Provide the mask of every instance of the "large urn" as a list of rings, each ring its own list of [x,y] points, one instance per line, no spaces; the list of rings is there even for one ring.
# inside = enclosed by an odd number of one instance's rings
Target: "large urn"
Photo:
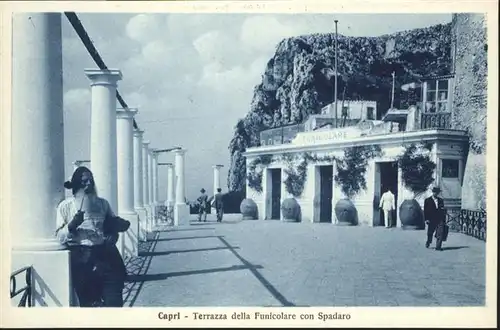
[[[256,204],[253,200],[249,198],[244,198],[240,205],[240,211],[242,215],[243,220],[256,220],[258,217],[258,209]]]
[[[300,220],[300,206],[296,200],[295,198],[288,198],[284,200],[283,201],[281,206],[282,214],[282,221],[285,222],[299,222]]]
[[[337,225],[346,226],[352,226],[357,225],[357,211],[354,205],[351,200],[347,199],[340,199],[335,206],[335,212],[337,219]]]
[[[424,220],[423,211],[419,203],[414,199],[405,199],[399,209],[399,214],[401,221],[402,228],[406,230],[421,230],[425,229],[425,225]]]

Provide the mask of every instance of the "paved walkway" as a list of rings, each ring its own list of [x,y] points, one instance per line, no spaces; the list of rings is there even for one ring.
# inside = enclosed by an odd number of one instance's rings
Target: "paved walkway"
[[[278,221],[239,221],[239,216],[229,215],[222,224],[212,221],[205,223],[192,222],[190,227],[174,228],[156,234],[157,240],[146,243],[143,249],[149,249],[130,262],[129,268],[135,268],[127,285],[126,306],[146,306],[151,307],[176,306],[404,306],[482,306],[485,300],[485,242],[460,234],[451,232],[442,252],[424,248],[425,232],[365,227],[339,227],[328,224],[282,223]]]

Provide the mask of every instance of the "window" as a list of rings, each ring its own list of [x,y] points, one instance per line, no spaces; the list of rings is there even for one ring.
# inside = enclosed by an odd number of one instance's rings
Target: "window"
[[[458,178],[459,176],[459,162],[458,160],[450,159],[442,159],[442,178]]]
[[[374,108],[372,107],[367,107],[367,114],[366,118],[369,120],[374,120]]]
[[[448,112],[449,86],[449,81],[446,79],[444,80],[428,81],[427,84],[426,107],[425,106],[426,111],[431,113],[440,112]]]

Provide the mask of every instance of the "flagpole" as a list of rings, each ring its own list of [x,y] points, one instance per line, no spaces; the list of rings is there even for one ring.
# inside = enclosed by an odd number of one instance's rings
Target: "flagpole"
[[[392,75],[392,85],[391,102],[391,106],[390,108],[392,109],[394,104],[394,100],[395,84],[395,73],[393,70]]]
[[[337,41],[338,36],[337,31],[337,26],[338,20],[334,20],[335,24],[335,66],[334,89],[334,96],[335,122],[335,126],[337,129],[338,125],[338,111],[337,90],[337,78],[338,74],[337,57],[337,51],[338,43],[337,45],[338,39]]]

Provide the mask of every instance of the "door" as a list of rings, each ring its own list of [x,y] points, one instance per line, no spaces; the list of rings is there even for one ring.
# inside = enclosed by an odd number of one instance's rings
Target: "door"
[[[332,200],[333,178],[333,166],[320,166],[320,222],[332,222]]]
[[[280,213],[281,201],[281,169],[273,169],[270,171],[271,175],[271,219],[275,219],[279,220],[281,212]]]
[[[397,212],[397,208],[398,184],[398,166],[397,162],[384,162],[380,164],[380,196],[384,193],[389,189],[394,195],[395,201],[395,205],[396,209],[392,213],[392,217],[391,226],[396,226]],[[385,219],[382,210],[380,217],[381,220],[380,225],[385,225],[387,220]]]

